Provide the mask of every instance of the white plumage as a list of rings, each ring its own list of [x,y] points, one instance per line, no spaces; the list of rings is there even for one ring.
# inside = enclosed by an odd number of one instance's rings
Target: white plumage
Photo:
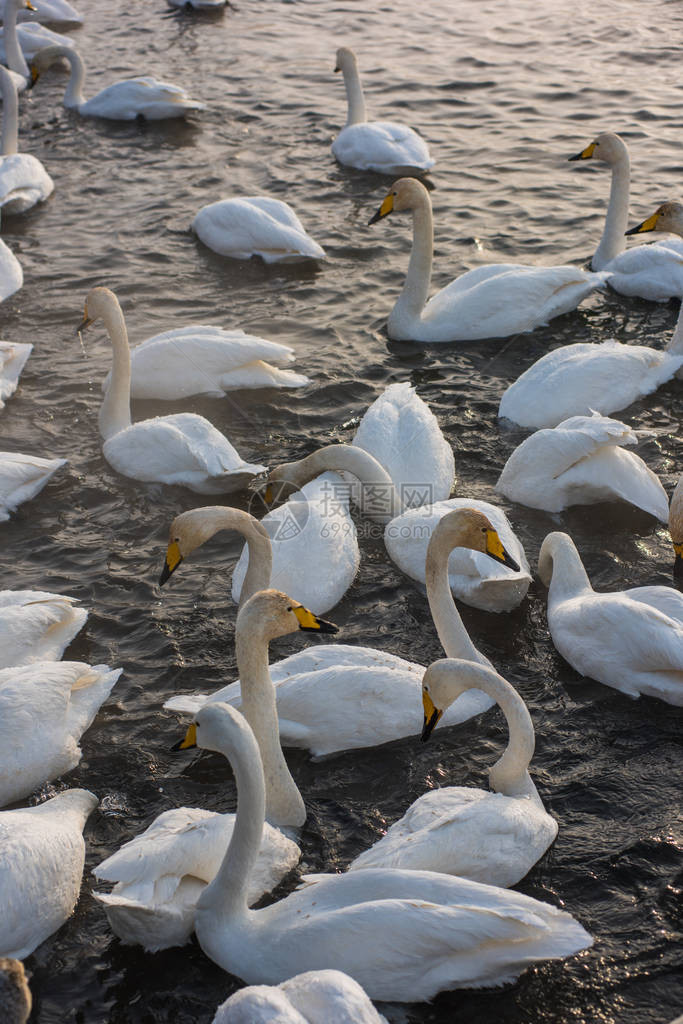
[[[16,86],[8,70],[0,65],[0,89],[3,98],[2,121],[2,133],[0,141],[0,206],[5,212],[14,214],[21,213],[47,198],[54,191],[54,183],[40,161],[31,154],[17,152],[18,142],[18,102]]]
[[[298,217],[287,203],[270,197],[240,197],[218,201],[200,208],[192,223],[192,228],[205,245],[221,255],[237,259],[247,259],[258,255],[267,263],[299,260],[304,258],[323,259],[326,253],[306,232]]]
[[[9,519],[9,514],[17,509],[19,505],[37,495],[57,471],[67,463],[67,459],[48,459],[20,453],[0,451],[0,522]]]
[[[65,649],[85,624],[87,617],[87,610],[76,606],[76,599],[64,595],[32,590],[0,590],[0,669],[46,661],[59,661]]]
[[[212,1024],[387,1024],[386,1018],[378,1013],[359,984],[341,971],[330,969],[319,971],[308,971],[288,979],[277,986],[251,986],[238,990],[218,1008]]]
[[[19,377],[33,349],[33,345],[12,342],[0,341],[0,410],[4,408],[5,401],[12,396],[17,389]]]

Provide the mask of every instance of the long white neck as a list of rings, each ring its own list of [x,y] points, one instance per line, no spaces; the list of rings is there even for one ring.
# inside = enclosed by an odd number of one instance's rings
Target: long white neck
[[[573,541],[567,534],[557,532],[547,535],[543,542],[539,555],[538,570],[539,576],[549,589],[548,600],[549,605],[588,592],[592,592],[592,588],[579,554]]]
[[[131,425],[130,402],[131,367],[129,345],[124,317],[118,303],[109,303],[102,317],[111,342],[113,352],[112,373],[110,383],[101,405],[99,416],[99,424],[101,436],[105,441]]]
[[[17,17],[19,5],[13,0],[6,0],[4,15],[4,26],[3,37],[7,68],[25,77],[30,79],[30,72],[18,39],[17,28]]]
[[[2,115],[2,132],[0,136],[0,151],[3,156],[16,154],[18,150],[18,100],[16,87],[12,78],[6,68],[0,65],[0,89],[2,93],[3,104]]]
[[[678,355],[683,353],[683,304],[682,302],[674,331],[667,345],[667,351],[672,354]]]
[[[390,327],[393,318],[409,317],[415,319],[420,318],[428,297],[430,285],[433,254],[433,217],[429,195],[425,192],[424,196],[420,195],[412,212],[413,220],[413,239],[410,258],[404,286],[389,318]]]
[[[343,74],[348,106],[346,126],[366,122],[366,108],[360,78],[356,61],[346,60],[343,67]]]
[[[67,47],[55,47],[55,54],[66,58],[70,65],[70,75],[64,96],[63,105],[69,109],[78,109],[86,102],[83,93],[83,88],[85,77],[85,65],[80,55],[75,49]]]
[[[433,532],[428,545],[425,570],[427,594],[431,613],[439,639],[448,658],[455,658],[478,662],[487,665],[491,664],[486,657],[477,650],[466,629],[457,608],[450,588],[448,566],[450,552],[463,543],[463,527],[444,525],[443,520],[438,523]]]
[[[630,189],[630,157],[625,149],[616,162],[612,164],[612,172],[609,202],[602,237],[591,262],[592,269],[598,271],[626,248],[625,232],[628,226],[629,195]]]
[[[268,640],[260,621],[255,619],[251,607],[245,607],[238,614],[235,637],[236,656],[240,679],[243,713],[256,736],[262,759],[266,790],[266,818],[272,824],[281,828],[301,828],[306,818],[305,804],[287,766],[280,744],[275,689],[270,676],[268,656]]]
[[[243,510],[225,506],[208,506],[184,513],[183,517],[194,520],[194,547],[200,546],[221,530],[233,530],[241,534],[247,543],[248,553],[248,566],[240,596],[240,608],[255,593],[270,586],[272,567],[272,548],[269,536],[264,526]]]

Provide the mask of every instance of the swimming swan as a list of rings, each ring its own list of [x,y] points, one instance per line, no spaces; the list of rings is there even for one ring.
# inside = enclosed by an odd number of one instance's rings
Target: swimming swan
[[[0,138],[0,207],[7,213],[15,214],[24,212],[39,202],[43,201],[54,191],[54,183],[40,161],[31,154],[18,152],[18,103],[16,87],[7,69],[0,65],[0,89],[3,98],[2,121],[2,132]]]
[[[593,939],[569,914],[519,893],[434,873],[376,869],[338,874],[305,876],[304,885],[286,898],[257,911],[247,908],[248,883],[256,857],[264,820],[265,790],[257,743],[245,719],[226,703],[204,707],[197,716],[194,737],[198,746],[223,753],[232,763],[238,794],[237,820],[230,845],[215,879],[204,891],[198,902],[194,929],[203,951],[221,967],[250,984],[278,984],[303,970],[341,969],[355,979],[372,999],[399,1001],[429,1000],[443,989],[497,985],[515,979],[533,959],[566,957],[590,945]]]
[[[496,484],[496,490],[510,500],[531,507],[556,513],[572,505],[622,499],[638,507],[666,523],[668,518],[668,498],[659,479],[640,457],[620,446],[638,444],[637,432],[625,424],[595,413],[591,416],[576,416],[563,421],[556,428],[539,430],[520,444],[508,459]]]
[[[39,76],[48,69],[57,58],[64,57],[70,63],[70,75],[63,101],[66,108],[74,110],[83,116],[90,116],[116,120],[134,120],[138,118],[157,120],[185,116],[189,111],[205,109],[205,104],[190,99],[183,88],[147,76],[132,78],[116,82],[106,87],[89,100],[85,100],[83,93],[85,66],[79,53],[73,48],[62,46],[49,46],[36,53],[31,62],[31,75],[34,85]]]
[[[308,749],[316,756],[375,745],[415,734],[420,729],[414,713],[419,703],[424,667],[373,648],[338,644],[312,647],[272,665],[266,684],[275,688],[281,743]],[[437,632],[448,656],[490,663],[473,644],[455,607],[448,583],[448,556],[455,545],[469,546],[516,568],[491,523],[476,509],[461,509],[443,518],[435,530],[428,549],[427,580],[428,597]],[[213,694],[182,695],[166,701],[164,708],[195,714],[206,702],[225,701],[240,707],[240,681],[234,681]],[[446,712],[449,724],[456,724],[492,706],[492,698],[473,690]],[[265,648],[261,655],[267,667]]]
[[[32,6],[34,13],[34,20],[41,23],[56,24],[62,23],[72,25],[82,24],[84,19],[67,0],[33,0]],[[5,20],[8,0],[4,0],[0,5],[0,20]]]
[[[20,263],[6,244],[0,239],[0,303],[22,287],[23,283],[23,271]]]
[[[67,647],[87,621],[87,610],[76,606],[77,599],[49,592],[29,590],[0,590],[0,669],[46,661],[59,661]]]
[[[5,0],[3,15],[3,26],[0,32],[0,63],[6,65],[18,92],[22,92],[27,88],[30,78],[30,73],[20,41],[17,23],[17,15],[20,10],[36,11],[36,7],[28,0]],[[22,29],[29,27],[21,25]]]
[[[67,463],[67,459],[47,459],[20,453],[0,451],[0,522],[8,520],[10,513],[15,511],[20,504],[33,498],[41,491],[55,473]]]
[[[303,259],[325,259],[325,252],[306,232],[294,211],[287,203],[274,198],[259,196],[225,199],[203,206],[197,213],[191,225],[192,229],[206,246],[221,255],[237,259],[249,259],[253,256],[258,256],[266,263],[297,261]]]
[[[625,238],[628,220],[630,176],[630,161],[626,144],[618,135],[608,132],[600,135],[582,151],[569,159],[574,160],[597,159],[611,166],[612,174],[609,203],[602,238],[591,262],[592,270],[609,272],[609,285],[622,294],[658,301],[681,297],[683,293],[683,241],[671,240],[654,245],[642,245],[627,250]]]
[[[82,834],[87,818],[98,803],[97,797],[85,789],[69,789],[36,806],[0,812],[0,905],[4,908],[0,920],[0,955],[21,959],[28,956],[70,917],[79,896],[85,856],[85,845]]]
[[[33,349],[33,345],[13,342],[0,341],[0,410],[4,408],[6,400],[14,394],[18,385],[19,377]]]
[[[395,211],[411,210],[413,217],[413,244],[404,287],[388,319],[388,334],[391,339],[424,342],[441,342],[464,341],[506,336],[529,331],[557,316],[572,310],[594,290],[602,285],[607,277],[570,266],[539,267],[516,264],[491,264],[478,267],[461,275],[427,301],[430,285],[433,251],[433,222],[430,196],[425,186],[414,178],[402,178],[396,181],[369,224],[373,223]]]
[[[147,829],[93,869],[97,878],[115,883],[112,894],[93,893],[103,905],[113,931],[125,942],[138,943],[151,952],[187,942],[192,934],[196,902],[202,890],[215,877],[233,832],[235,815],[183,807],[162,812]],[[300,849],[281,829],[298,832],[306,818],[305,805],[284,760],[279,740],[275,703],[269,696],[267,653],[269,641],[300,630],[334,633],[337,627],[318,618],[285,594],[266,589],[246,604],[238,617],[235,640],[237,660],[244,687],[243,710],[257,737],[266,777],[267,819],[248,897],[250,905],[272,890],[300,859]]]
[[[275,986],[248,986],[237,991],[218,1008],[211,1024],[388,1024],[386,1018],[378,1013],[359,984],[341,971],[329,969],[301,973]]]
[[[642,694],[659,698],[671,704],[683,706],[683,595],[675,589],[661,586],[647,586],[606,594],[594,592],[573,541],[567,534],[556,532],[545,537],[539,555],[538,574],[548,589],[548,626],[555,647],[576,671],[634,697]]]
[[[427,144],[412,128],[396,122],[367,122],[366,109],[355,53],[350,48],[342,47],[337,50],[335,72],[343,72],[348,105],[347,122],[332,144],[332,153],[340,163],[359,169],[394,175],[416,171],[427,171],[436,163],[430,156]]]
[[[229,441],[204,418],[195,414],[183,413],[144,420],[133,424],[130,415],[130,355],[125,321],[117,298],[108,288],[92,288],[86,299],[83,321],[78,328],[79,333],[99,318],[103,321],[113,348],[113,360],[111,380],[100,409],[99,420],[103,454],[113,468],[124,475],[141,481],[183,485],[199,493],[208,494],[222,493],[242,489],[254,476],[266,471],[263,465],[245,463]]]
[[[424,711],[423,741],[428,739],[445,710],[464,693],[473,688],[488,694],[501,708],[508,724],[509,742],[504,754],[490,769],[489,778],[493,792],[462,786],[446,786],[434,789],[419,797],[377,843],[354,859],[348,870],[380,867],[438,871],[501,887],[515,885],[546,851],[557,835],[557,822],[546,812],[528,771],[535,744],[533,725],[524,701],[510,684],[490,667],[470,661],[440,660],[430,665],[425,672],[422,691]]]

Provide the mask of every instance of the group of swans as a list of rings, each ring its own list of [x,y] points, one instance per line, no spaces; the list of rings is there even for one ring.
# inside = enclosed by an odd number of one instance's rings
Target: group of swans
[[[0,209],[11,214],[21,213],[46,199],[54,191],[54,183],[40,161],[30,154],[18,153],[18,100],[16,88],[7,69],[0,64],[0,90],[3,99],[2,114],[2,132],[0,136]]]

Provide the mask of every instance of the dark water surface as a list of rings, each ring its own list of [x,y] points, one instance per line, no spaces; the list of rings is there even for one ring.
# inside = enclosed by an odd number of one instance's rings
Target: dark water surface
[[[594,296],[578,311],[515,340],[430,347],[387,343],[383,324],[403,281],[411,238],[407,216],[366,227],[390,180],[336,166],[328,145],[346,116],[343,83],[332,72],[337,45],[357,49],[370,117],[407,121],[420,128],[433,149],[436,287],[472,266],[491,261],[586,262],[599,237],[609,184],[607,167],[565,163],[601,129],[621,132],[631,148],[633,224],[666,198],[681,198],[683,5],[665,0],[453,3],[243,0],[221,17],[169,16],[162,3],[82,1],[87,24],[75,33],[89,69],[86,96],[118,77],[145,72],[182,84],[209,107],[191,123],[142,126],[84,120],[61,107],[63,75],[53,68],[21,104],[22,146],[43,160],[57,185],[52,199],[31,214],[4,220],[1,234],[23,263],[26,285],[0,308],[1,337],[35,344],[18,392],[0,417],[2,448],[68,457],[68,467],[2,527],[2,586],[62,591],[81,598],[91,617],[66,657],[124,667],[124,675],[84,739],[82,765],[54,787],[85,785],[102,801],[88,823],[84,889],[74,917],[27,961],[39,1024],[204,1024],[238,983],[211,963],[196,944],[150,956],[116,941],[91,893],[89,869],[173,805],[233,810],[236,796],[229,768],[221,757],[170,754],[183,728],[160,704],[174,692],[214,689],[235,676],[230,573],[240,546],[225,535],[192,558],[161,593],[156,585],[172,516],[207,501],[185,489],[139,484],[117,475],[102,458],[97,422],[101,381],[110,365],[110,349],[101,325],[87,333],[83,352],[74,334],[89,287],[107,284],[121,299],[133,344],[156,331],[197,321],[244,327],[296,346],[299,369],[314,381],[305,391],[233,393],[228,400],[135,404],[134,418],[186,408],[207,415],[248,460],[274,465],[335,439],[350,439],[354,423],[389,382],[410,380],[434,410],[457,455],[457,494],[489,499],[502,464],[525,433],[500,426],[496,410],[504,387],[539,356],[561,343],[610,337],[662,346],[676,322],[678,304],[656,305],[611,294]],[[396,1022],[665,1022],[683,1009],[681,957],[680,711],[655,700],[634,700],[577,676],[554,650],[545,625],[546,590],[535,581],[523,606],[507,616],[460,608],[474,640],[528,701],[538,735],[533,773],[545,805],[560,823],[559,839],[519,888],[570,910],[595,937],[594,948],[571,960],[532,967],[508,990],[446,993],[431,1004],[383,1009]],[[312,763],[302,751],[287,755],[310,812],[301,842],[305,869],[341,869],[428,787],[445,783],[481,785],[507,739],[501,712],[493,710],[422,745],[415,739]],[[596,589],[670,583],[671,550],[666,531],[646,514],[619,504],[576,508],[557,516],[503,503],[534,567],[544,534],[559,528],[573,535]],[[287,199],[330,258],[318,267],[286,268],[224,260],[202,247],[187,230],[199,206],[223,197],[261,193]],[[422,592],[388,561],[381,541],[362,538],[362,564],[356,582],[330,617],[343,628],[342,641],[377,646],[424,664],[441,655]],[[681,385],[675,381],[621,415],[628,423],[655,431],[638,449],[670,492],[683,467]],[[273,644],[274,659],[303,646],[298,638]]]

